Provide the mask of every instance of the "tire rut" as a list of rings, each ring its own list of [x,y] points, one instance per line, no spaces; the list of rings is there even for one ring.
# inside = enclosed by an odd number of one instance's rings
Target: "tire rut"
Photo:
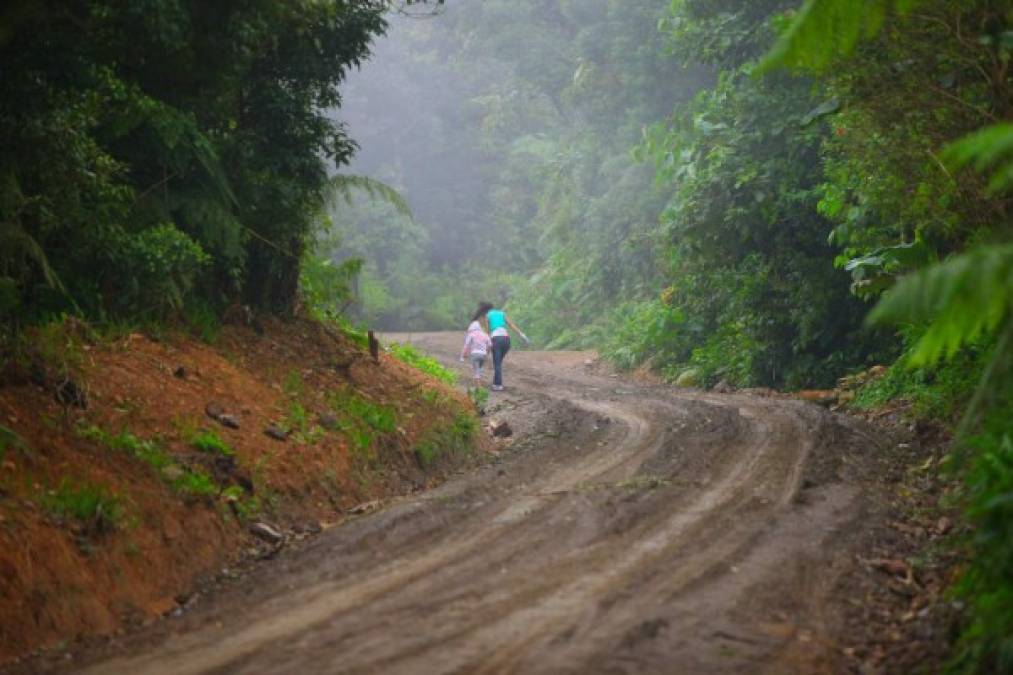
[[[819,427],[829,423],[826,413],[785,401],[676,392],[664,387],[636,385],[582,373],[572,359],[521,352],[511,365],[521,401],[526,396],[565,405],[575,426],[572,437],[549,440],[518,456],[510,469],[519,476],[494,489],[488,474],[477,474],[358,522],[365,534],[397,523],[400,530],[425,532],[399,542],[382,538],[374,544],[383,562],[351,570],[333,580],[314,568],[328,564],[326,553],[355,555],[356,530],[328,532],[314,561],[289,581],[295,591],[266,583],[256,617],[230,616],[220,607],[188,633],[165,639],[152,650],[94,663],[85,673],[261,673],[284,672],[414,673],[667,672],[678,663],[700,672],[733,672],[775,654],[786,638],[763,633],[768,610],[741,612],[753,588],[774,579],[787,557],[808,556],[818,566],[823,532],[848,526],[854,490],[830,488],[809,510],[794,504],[810,454],[829,451]],[[422,345],[435,351],[456,342],[456,336],[421,336]],[[805,594],[805,586],[788,584],[787,595]],[[612,423],[603,431],[595,421],[608,417]]]

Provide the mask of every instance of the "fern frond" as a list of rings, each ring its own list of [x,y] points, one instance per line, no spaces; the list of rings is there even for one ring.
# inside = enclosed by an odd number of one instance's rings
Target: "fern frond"
[[[1013,189],[1013,123],[1006,122],[988,126],[967,135],[951,144],[944,150],[942,157],[951,167],[958,168],[970,165],[979,172],[994,171],[988,186],[988,193],[993,194]]]
[[[963,346],[995,331],[1003,321],[1009,319],[1013,296],[1013,244],[996,246],[983,246],[953,257],[942,263],[903,278],[870,313],[869,323],[916,323],[929,322],[927,329],[914,348],[909,358],[911,365],[917,366],[933,364],[943,358],[950,358]]]
[[[408,218],[412,218],[412,214],[408,203],[398,191],[382,182],[368,177],[357,175],[338,174],[331,178],[330,183],[333,192],[333,196],[341,198],[351,207],[356,191],[366,194],[370,200],[384,202],[394,207],[398,213]]]
[[[64,291],[64,286],[52,268],[44,251],[37,241],[18,223],[14,221],[2,221],[0,225],[0,267],[4,272],[17,274],[21,271],[13,268],[23,266],[26,260],[36,265],[48,286]]]
[[[870,39],[878,34],[890,9],[900,14],[906,13],[925,0],[806,0],[802,6],[794,15],[774,46],[761,61],[756,70],[757,75],[781,66],[820,72],[836,59],[850,55],[861,40]]]

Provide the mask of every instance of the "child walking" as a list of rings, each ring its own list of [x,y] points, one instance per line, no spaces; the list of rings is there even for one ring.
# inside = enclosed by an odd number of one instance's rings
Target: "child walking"
[[[478,321],[472,321],[469,325],[461,355],[461,362],[469,354],[476,388],[482,385],[482,368],[492,345],[492,340]]]

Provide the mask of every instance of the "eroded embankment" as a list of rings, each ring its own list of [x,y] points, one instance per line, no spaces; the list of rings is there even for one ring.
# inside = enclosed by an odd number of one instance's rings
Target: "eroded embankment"
[[[726,672],[828,669],[834,654],[823,639],[830,617],[823,603],[864,515],[858,486],[849,480],[846,458],[861,455],[875,441],[821,409],[796,401],[677,392],[588,374],[579,354],[511,354],[507,395],[493,400],[493,409],[523,431],[520,441],[496,463],[323,535],[308,548],[176,622],[82,658],[92,672],[256,673],[313,672]],[[456,336],[417,336],[432,350],[453,352]]]
[[[252,327],[229,326],[212,347],[181,335],[158,338],[135,333],[112,340],[96,338],[86,326],[72,322],[39,330],[5,366],[0,387],[0,644],[0,663],[34,649],[143,623],[194,602],[194,592],[249,559],[275,555],[280,544],[250,537],[249,525],[265,520],[290,542],[340,520],[348,507],[377,498],[417,491],[438,482],[452,468],[470,460],[432,450],[464,448],[475,425],[466,398],[383,353],[377,362],[344,336],[306,320]]]

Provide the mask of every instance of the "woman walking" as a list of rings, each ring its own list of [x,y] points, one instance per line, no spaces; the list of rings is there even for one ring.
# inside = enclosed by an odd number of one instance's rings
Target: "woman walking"
[[[481,302],[472,320],[484,319],[492,341],[492,349],[494,376],[492,387],[492,391],[503,391],[502,363],[511,346],[508,326],[517,332],[526,343],[531,342],[518,326],[514,324],[503,310],[495,308],[491,303]]]

